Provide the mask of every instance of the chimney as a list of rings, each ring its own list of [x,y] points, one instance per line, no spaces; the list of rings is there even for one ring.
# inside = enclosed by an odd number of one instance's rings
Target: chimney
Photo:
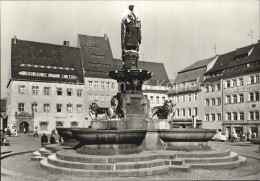
[[[107,40],[108,39],[107,34],[104,34],[104,39]]]
[[[69,46],[69,43],[71,42],[67,41],[63,41],[63,45],[65,46]]]
[[[14,42],[12,43],[16,44],[17,43],[17,39],[15,35],[14,38]]]

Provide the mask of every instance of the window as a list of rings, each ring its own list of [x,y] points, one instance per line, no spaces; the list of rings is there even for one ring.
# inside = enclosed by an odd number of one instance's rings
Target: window
[[[71,123],[71,127],[77,127],[78,126],[78,122],[74,122],[76,121],[72,122]]]
[[[80,89],[77,89],[77,95],[78,97],[82,97],[82,91],[84,90]]]
[[[183,95],[183,102],[185,102],[185,95]]]
[[[250,111],[252,112],[249,112],[249,120],[254,120],[254,112]]]
[[[249,114],[249,119],[252,120],[259,120],[259,111],[250,111]]]
[[[46,112],[50,112],[50,104],[44,104],[43,107],[43,111]]]
[[[220,121],[221,121],[221,114],[219,112],[217,115],[217,120]]]
[[[104,89],[104,81],[101,81],[100,84],[101,89]]]
[[[93,81],[88,81],[88,87],[91,88],[93,84]]]
[[[239,102],[244,102],[244,98],[243,94],[239,94]]]
[[[194,115],[197,116],[198,114],[197,115],[198,109],[199,108],[194,108]]]
[[[220,83],[216,84],[216,91],[219,91],[220,89],[220,84],[218,84]]]
[[[205,121],[209,121],[209,114],[205,114]]]
[[[254,76],[251,76],[250,79],[250,84],[254,84]]]
[[[25,86],[26,85],[20,85],[19,88],[19,93],[21,94],[25,94],[26,91]]]
[[[211,91],[215,91],[215,87],[214,86],[215,85],[211,86]]]
[[[181,110],[177,109],[177,117],[181,116],[180,115],[180,111]]]
[[[226,103],[231,103],[231,97],[232,96],[228,95],[226,97]]]
[[[250,93],[249,94],[249,101],[254,101],[254,93],[252,92]]]
[[[178,104],[179,100],[179,96],[177,96],[177,99],[176,101]]]
[[[47,131],[48,129],[48,123],[46,122],[41,122],[40,125],[40,131]]]
[[[150,96],[150,102],[153,103],[153,96]]]
[[[239,115],[239,120],[244,120],[244,112],[240,112]]]
[[[77,104],[77,107],[76,108],[78,113],[81,113],[82,111],[82,104]]]
[[[217,98],[217,105],[221,105],[221,98]]]
[[[188,110],[188,116],[191,117],[192,115],[190,107]]]
[[[115,83],[111,83],[111,89],[115,89]]]
[[[44,87],[44,95],[50,95],[50,87]]]
[[[182,109],[182,116],[185,117],[185,109]]]
[[[259,111],[255,111],[255,120],[259,120]]]
[[[59,127],[63,127],[63,122],[59,121],[56,121],[56,126]]]
[[[188,97],[188,101],[191,101],[191,94],[189,94]]]
[[[194,95],[194,99],[196,102],[197,98],[197,93],[195,93]]]
[[[100,95],[100,101],[103,101],[101,102],[105,101],[105,99],[104,95]]]
[[[157,104],[161,103],[159,101],[159,96],[157,96],[156,99],[156,104]]]
[[[259,75],[256,75],[255,78],[255,83],[259,83],[260,82]]]
[[[98,81],[94,81],[94,88],[98,88]]]
[[[234,79],[232,81],[232,87],[236,87],[237,85],[237,81],[238,80]]]
[[[162,103],[166,102],[165,101],[165,97],[162,97]]]
[[[230,80],[227,80],[226,83],[226,88],[230,88],[231,87]]]
[[[243,78],[239,78],[239,85],[242,86],[244,85]]]
[[[233,95],[232,98],[233,96],[233,103],[237,103],[237,95]]]
[[[62,88],[57,88],[57,95],[62,95]]]
[[[90,101],[93,101],[93,95],[92,94],[88,94],[90,95],[88,96]]]
[[[98,101],[99,99],[99,95],[94,95],[94,101]]]
[[[38,104],[34,102],[33,104],[32,102],[32,106],[31,109],[32,107],[32,112],[37,112],[38,110]]]
[[[208,106],[209,106],[209,99],[205,99],[205,105]]]
[[[67,112],[70,113],[72,112],[73,108],[72,104],[67,104]]]
[[[72,89],[71,88],[67,88],[67,96],[72,96]]]
[[[39,86],[32,86],[32,91],[33,95],[38,95],[39,93]]]
[[[213,99],[215,98],[211,99],[211,105],[214,106],[215,104],[215,99]]]
[[[259,101],[259,92],[255,92],[255,101]]]
[[[21,112],[23,112],[25,107],[25,104],[23,103],[18,103],[18,110]]]
[[[62,112],[62,104],[57,104],[56,107],[57,112]]]
[[[236,120],[234,121],[238,120],[237,117],[237,112],[233,112],[233,120]]]
[[[106,101],[110,101],[111,99],[110,100],[110,95],[106,95]]]
[[[229,122],[231,119],[231,113],[229,112],[227,113],[226,114],[226,118]]]
[[[109,89],[110,87],[110,82],[106,82],[106,89]]]
[[[211,114],[211,121],[215,121],[215,114]]]

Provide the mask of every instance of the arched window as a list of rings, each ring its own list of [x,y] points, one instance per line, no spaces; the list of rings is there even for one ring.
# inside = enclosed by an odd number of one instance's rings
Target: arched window
[[[40,131],[47,131],[48,129],[48,123],[46,122],[41,122],[40,125]]]
[[[71,123],[71,127],[77,127],[78,126],[78,122],[74,122],[76,121],[72,122]]]
[[[63,122],[59,121],[56,121],[56,126],[59,127],[63,127]]]

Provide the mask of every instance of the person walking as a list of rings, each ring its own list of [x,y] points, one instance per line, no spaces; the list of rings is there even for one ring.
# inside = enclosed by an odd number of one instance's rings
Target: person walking
[[[41,137],[41,143],[42,147],[46,147],[44,146],[48,144],[48,138],[46,134],[44,132],[43,135]]]
[[[56,140],[53,133],[50,138],[50,142],[51,144],[55,144],[56,142]]]
[[[7,129],[7,134],[10,138],[11,135],[11,132],[9,126]]]
[[[38,131],[36,129],[33,136],[35,137],[36,135],[38,138]]]

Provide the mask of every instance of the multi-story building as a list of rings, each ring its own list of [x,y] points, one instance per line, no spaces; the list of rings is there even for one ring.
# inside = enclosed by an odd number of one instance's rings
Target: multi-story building
[[[193,115],[199,120],[203,120],[203,94],[201,90],[201,85],[203,82],[204,73],[212,67],[216,61],[217,57],[213,57],[208,59],[198,61],[179,72],[178,73],[176,78],[174,81],[172,90],[167,93],[169,97],[176,105],[176,109],[173,121],[176,122],[184,120],[191,120]]]
[[[84,91],[84,75],[82,67],[80,48],[73,47],[69,47],[67,41],[62,45],[56,45],[22,40],[14,38],[11,43],[11,72],[8,83],[7,104],[8,126],[13,129],[15,129],[19,132],[32,132],[36,130],[40,132],[50,132],[57,126],[71,127],[72,126],[88,126],[89,123],[85,122]]]
[[[237,49],[233,54],[229,63],[225,68],[223,75],[223,115],[223,126],[224,130],[227,134],[234,132],[241,136],[248,133],[252,135],[254,134],[260,135],[260,116],[259,118],[260,110],[260,48],[260,41],[259,43]]]
[[[114,61],[110,45],[109,40],[105,33],[104,37],[100,37],[84,35],[78,35],[78,47],[80,47],[84,71],[85,87],[86,98],[84,101],[86,108],[89,108],[89,106],[92,102],[96,102],[100,107],[111,107],[111,98],[117,94],[118,90],[118,85],[117,81],[112,79],[108,76],[108,72],[114,69],[118,62]],[[88,117],[88,120],[92,120],[88,112],[88,109],[86,109],[86,116]]]
[[[223,92],[222,85],[222,80],[223,72],[225,68],[232,59],[234,52],[230,52],[222,55],[219,55],[215,63],[212,68],[205,73],[202,88],[203,97],[202,106],[203,118],[204,116],[203,123],[203,127],[208,129],[213,128],[217,129],[218,131],[222,131],[223,109],[223,103],[222,96]]]

